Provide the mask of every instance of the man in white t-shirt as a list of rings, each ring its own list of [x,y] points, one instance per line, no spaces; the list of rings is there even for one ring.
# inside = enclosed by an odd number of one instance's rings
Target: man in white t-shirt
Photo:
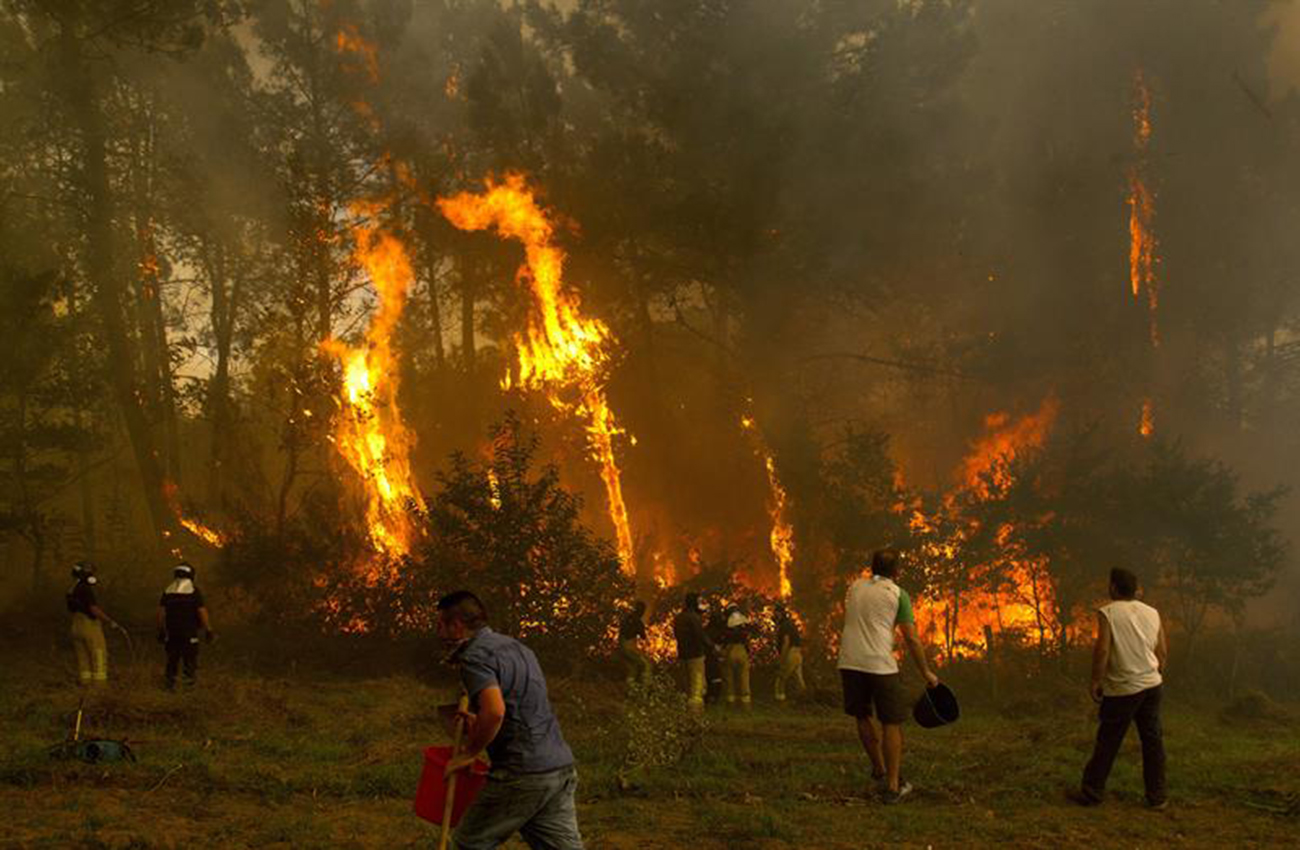
[[[1167,643],[1159,611],[1137,599],[1138,581],[1133,573],[1124,569],[1112,569],[1109,590],[1112,602],[1099,609],[1097,638],[1094,649],[1090,693],[1100,703],[1099,726],[1094,751],[1084,770],[1080,802],[1091,805],[1102,802],[1107,779],[1130,724],[1136,724],[1141,741],[1146,802],[1149,807],[1160,809],[1166,806],[1165,759],[1160,718],[1162,675],[1167,656]]]
[[[872,779],[885,781],[884,801],[895,804],[911,792],[912,786],[900,779],[902,751],[902,725],[909,712],[908,698],[902,688],[898,664],[893,652],[895,631],[901,632],[913,660],[928,686],[935,687],[939,681],[928,665],[917,633],[909,594],[895,583],[899,568],[899,554],[889,548],[873,553],[871,577],[857,579],[848,590],[838,664],[843,683],[845,712],[856,719],[860,740],[873,766]],[[881,727],[878,732],[872,720],[873,707]]]

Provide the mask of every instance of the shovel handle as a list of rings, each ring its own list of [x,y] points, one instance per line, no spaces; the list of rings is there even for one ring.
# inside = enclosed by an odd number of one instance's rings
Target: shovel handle
[[[438,850],[446,850],[451,832],[451,821],[453,810],[458,773],[452,773],[447,780],[444,807],[441,823],[441,830]],[[459,753],[461,740],[464,727],[464,712],[468,711],[469,704],[468,695],[462,693],[458,705],[458,712],[454,725],[452,756],[453,760]]]

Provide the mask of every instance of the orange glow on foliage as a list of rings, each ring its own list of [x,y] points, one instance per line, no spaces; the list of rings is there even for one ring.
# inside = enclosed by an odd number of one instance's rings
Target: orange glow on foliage
[[[607,402],[604,387],[612,335],[602,320],[582,316],[578,297],[564,287],[562,276],[565,254],[554,243],[554,228],[521,174],[509,174],[502,183],[489,179],[483,193],[464,192],[438,201],[439,209],[453,225],[467,232],[494,229],[504,238],[517,240],[524,245],[526,260],[517,273],[517,281],[534,295],[525,333],[516,333],[517,369],[503,378],[503,387],[542,390],[556,409],[584,419],[591,456],[599,465],[607,496],[609,515],[616,531],[617,549],[624,572],[634,573],[633,542],[614,446],[614,438],[623,432]]]

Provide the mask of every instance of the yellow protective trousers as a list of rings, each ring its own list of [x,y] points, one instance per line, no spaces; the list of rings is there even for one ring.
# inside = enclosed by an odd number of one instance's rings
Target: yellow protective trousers
[[[727,703],[734,703],[738,697],[742,704],[748,705],[751,701],[750,678],[750,660],[747,647],[740,643],[734,643],[726,646],[723,658],[724,670],[724,695]]]
[[[801,647],[786,647],[781,657],[780,664],[775,684],[775,697],[777,701],[785,701],[787,694],[787,682],[793,680],[796,684],[799,691],[803,692],[806,688],[803,676]]]
[[[697,711],[702,711],[704,707],[704,700],[706,688],[705,661],[704,657],[685,659],[687,675],[688,703],[691,709]]]
[[[649,682],[651,678],[653,669],[651,660],[642,652],[635,640],[626,640],[620,642],[619,654],[623,661],[626,674],[626,683],[630,686],[639,680],[643,683]]]
[[[81,685],[106,683],[108,678],[107,669],[107,650],[102,625],[99,621],[81,613],[72,613],[71,636],[78,667],[78,680]]]

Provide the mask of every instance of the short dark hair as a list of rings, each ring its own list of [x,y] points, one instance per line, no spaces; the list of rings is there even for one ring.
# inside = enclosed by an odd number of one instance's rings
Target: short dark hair
[[[635,600],[633,607],[633,611],[639,614],[644,612],[647,607],[645,600]]]
[[[473,593],[467,590],[458,590],[442,597],[437,604],[437,610],[450,618],[460,622],[469,628],[476,629],[486,625],[487,619],[486,608],[480,599]]]
[[[697,610],[699,602],[699,593],[695,592],[688,592],[684,598],[684,608],[687,610]]]
[[[1123,599],[1130,599],[1135,598],[1139,584],[1137,576],[1132,571],[1122,568],[1113,568],[1110,572],[1110,583],[1119,597]]]
[[[899,554],[896,549],[888,548],[875,551],[872,556],[871,567],[873,575],[892,578],[896,576],[898,572]]]

